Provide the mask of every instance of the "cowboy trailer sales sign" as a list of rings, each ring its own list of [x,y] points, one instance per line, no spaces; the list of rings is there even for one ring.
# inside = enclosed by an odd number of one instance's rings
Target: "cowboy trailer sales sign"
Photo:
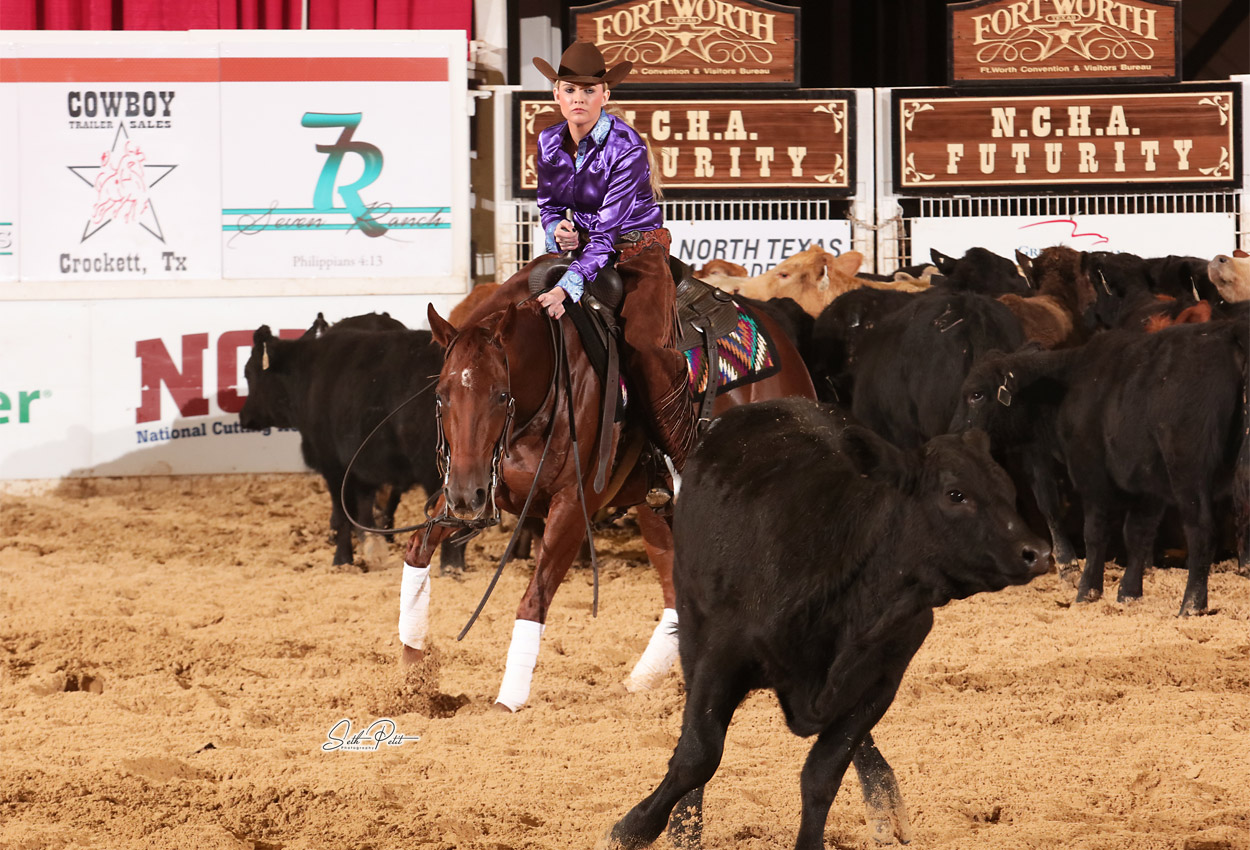
[[[121,280],[176,280],[220,277],[220,247],[213,208],[203,199],[219,197],[217,49],[215,45],[134,45],[86,45],[70,58],[56,45],[27,45],[19,48],[19,115],[21,227],[21,277],[40,281]]]

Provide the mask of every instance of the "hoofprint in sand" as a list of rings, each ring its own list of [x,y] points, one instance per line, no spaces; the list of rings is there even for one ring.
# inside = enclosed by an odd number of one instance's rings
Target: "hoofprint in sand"
[[[452,848],[536,850],[591,846],[660,780],[680,727],[683,687],[676,671],[654,691],[629,694],[622,685],[661,617],[660,591],[637,536],[626,527],[598,536],[602,562],[600,614],[591,618],[591,571],[577,567],[554,603],[527,707],[511,717],[490,710],[531,561],[510,565],[481,619],[462,643],[454,639],[484,590],[507,536],[494,530],[471,545],[464,580],[433,576],[431,626],[434,651],[423,667],[403,672],[396,662],[400,544],[368,568],[332,568],[325,486],[312,476],[224,477],[74,482],[47,492],[0,495],[0,848]],[[1071,605],[1073,590],[1054,576],[946,606],[874,736],[898,774],[919,847],[932,848],[1170,848],[1248,850],[1250,838],[1250,581],[1224,562],[1211,577],[1212,616],[1180,619],[1173,615],[1185,581],[1183,570],[1150,570],[1142,602]],[[721,767],[706,794],[705,847],[755,850],[792,845],[797,827],[799,769],[808,744],[786,732],[775,698],[757,692],[734,717]],[[849,774],[833,806],[826,835],[829,847],[861,847],[866,837],[857,781]],[[346,718],[357,733],[384,717],[394,721],[393,736],[375,750],[334,747]],[[417,522],[421,497],[412,493],[401,507],[399,522]]]

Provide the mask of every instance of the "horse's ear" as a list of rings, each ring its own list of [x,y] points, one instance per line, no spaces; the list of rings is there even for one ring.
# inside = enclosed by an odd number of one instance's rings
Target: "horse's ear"
[[[518,314],[517,308],[515,304],[509,303],[496,327],[492,341],[495,344],[501,346],[504,339],[512,334]]]
[[[457,334],[457,329],[449,322],[441,317],[431,302],[427,310],[427,315],[433,338],[442,348],[446,349]]]

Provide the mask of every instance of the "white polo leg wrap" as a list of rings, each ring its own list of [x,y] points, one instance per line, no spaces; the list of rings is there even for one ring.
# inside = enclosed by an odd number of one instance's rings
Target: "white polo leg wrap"
[[[675,609],[665,608],[660,621],[654,631],[647,647],[626,682],[625,687],[631,693],[652,689],[658,686],[671,669],[678,656],[677,613]]]
[[[541,639],[545,626],[534,621],[519,619],[515,621],[504,674],[497,701],[515,712],[527,702],[531,686],[532,678],[538,655]]]
[[[424,650],[429,627],[429,612],[430,590],[429,567],[415,567],[404,563],[401,585],[400,613],[398,626],[400,638],[403,644],[418,650]]]

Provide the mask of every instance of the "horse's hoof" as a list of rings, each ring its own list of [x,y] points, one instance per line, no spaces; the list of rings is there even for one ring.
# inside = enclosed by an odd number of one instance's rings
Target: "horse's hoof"
[[[405,644],[402,646],[401,655],[401,665],[406,666],[414,666],[420,664],[424,659],[426,653],[422,650],[413,648]]]
[[[492,707],[492,710],[497,713],[508,714],[516,713],[510,707],[500,702],[495,702]]]

